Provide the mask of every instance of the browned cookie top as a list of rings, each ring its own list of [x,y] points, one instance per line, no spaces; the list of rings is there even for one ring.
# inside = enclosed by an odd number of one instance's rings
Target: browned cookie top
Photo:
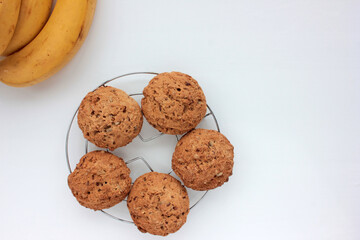
[[[108,86],[104,87],[100,87],[94,91],[87,94],[85,98],[82,101],[78,113],[78,124],[83,133],[85,138],[99,147],[113,150],[119,147],[127,145],[129,143],[139,134],[142,127],[143,119],[140,107],[137,102],[123,91],[113,87]]]
[[[173,154],[172,163],[172,168],[177,175],[179,176],[186,186],[195,190],[210,190],[223,185],[223,183],[228,181],[228,177],[232,175],[234,152],[234,148],[225,136],[218,132],[213,130],[201,129],[195,129],[181,138],[177,145]]]
[[[80,204],[85,207],[96,210],[99,210],[112,207],[123,200],[127,195],[130,190],[131,185],[130,170],[122,159],[110,153],[103,151],[93,151],[83,156],[73,172],[68,176],[68,184],[73,194]]]
[[[132,219],[140,231],[145,233],[148,232],[155,235],[165,236],[180,229],[185,222],[189,211],[189,200],[187,192],[180,182],[170,175],[156,172],[150,172],[139,177],[135,182],[128,197],[127,203]]]
[[[172,72],[168,73],[162,73],[153,78],[148,85],[143,91],[144,97],[141,102],[144,115],[149,123],[161,132],[168,134],[182,134],[196,127],[203,118],[206,112],[206,100],[203,92],[197,81],[190,76],[179,72]]]

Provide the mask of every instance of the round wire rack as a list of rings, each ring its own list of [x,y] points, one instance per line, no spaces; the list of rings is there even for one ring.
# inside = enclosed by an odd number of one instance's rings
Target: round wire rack
[[[79,108],[78,107],[72,117],[67,132],[66,136],[65,147],[66,161],[69,172],[72,173],[72,164],[75,160],[71,161],[71,160],[70,153],[69,149],[70,145],[71,133],[74,128],[75,119],[77,115]],[[93,90],[94,91],[98,88],[102,86],[106,86],[111,83],[118,80],[131,76],[152,75],[156,75],[159,73],[151,72],[134,72],[132,73],[124,74],[106,81]],[[149,171],[153,172],[154,170],[149,161],[142,156],[137,156],[127,160],[124,159],[126,164],[129,165],[135,162],[141,162]],[[216,116],[208,104],[207,106],[207,112],[202,121],[210,117],[213,121],[216,130],[220,132],[220,128]],[[145,144],[153,141],[165,135],[164,133],[158,132],[149,137],[145,137],[140,133],[137,137]],[[105,215],[119,221],[127,223],[133,224],[133,221],[125,219],[121,216],[115,216],[119,214],[112,213],[107,210],[99,210]],[[200,201],[204,198],[208,191],[202,191],[195,201],[190,205],[190,209],[194,208]],[[89,141],[82,137],[82,141],[84,141],[84,150],[83,155],[91,151]],[[128,96],[134,97],[139,96],[143,96],[143,93],[133,93]],[[181,135],[175,135],[176,139],[176,142],[180,140]],[[173,174],[173,171],[170,169],[166,174]],[[122,202],[126,203],[127,199],[126,198]],[[80,160],[77,158],[76,162]],[[187,188],[188,191],[192,189]],[[110,152],[107,148],[106,151]],[[143,121],[146,121],[145,117]],[[175,174],[174,177],[178,177]]]

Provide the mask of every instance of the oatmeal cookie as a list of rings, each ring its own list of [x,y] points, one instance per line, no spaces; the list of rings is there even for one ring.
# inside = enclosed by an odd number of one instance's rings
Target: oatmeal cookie
[[[177,144],[172,159],[172,168],[176,174],[180,177],[184,184],[186,186],[195,190],[208,190],[213,189],[222,185],[226,182],[232,174],[234,153],[234,148],[227,138],[219,132],[217,131],[205,129],[196,129],[183,136]]]
[[[187,216],[189,212],[189,198],[186,189],[182,186],[180,182],[170,175],[156,172],[150,172],[139,177],[135,182],[128,197],[127,203],[132,219],[140,231],[145,233],[148,232],[152,234],[164,236],[177,231],[181,228],[186,221]]]
[[[112,207],[123,200],[126,197],[130,190],[131,185],[130,170],[122,159],[110,153],[103,151],[92,151],[83,156],[73,172],[68,177],[68,184],[74,196],[82,206],[95,210],[99,210]]]
[[[143,124],[143,119],[140,107],[137,102],[123,91],[119,89],[108,86],[102,86],[92,92],[88,93],[81,103],[78,112],[78,124],[85,138],[99,147],[113,150],[119,147],[124,146],[131,142],[140,132]]]
[[[143,91],[144,97],[141,102],[143,114],[149,123],[159,131],[168,134],[182,134],[196,127],[204,117],[207,109],[205,96],[197,81],[190,76],[179,72],[172,72],[168,73],[162,73],[154,77]]]

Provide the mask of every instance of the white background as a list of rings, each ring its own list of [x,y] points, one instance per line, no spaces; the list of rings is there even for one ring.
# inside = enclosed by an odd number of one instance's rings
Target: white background
[[[213,191],[189,214],[187,223],[177,233],[170,235],[167,239],[198,239],[355,240],[360,238],[360,1],[352,0],[225,0],[221,1],[209,0],[186,1],[164,0],[140,0],[136,1],[99,0],[93,24],[88,37],[80,51],[68,65],[52,78],[33,87],[18,89],[1,84],[0,89],[0,239],[160,239],[162,238],[141,233],[133,226],[116,221],[96,212],[83,208],[76,202],[67,186],[67,171],[64,148],[65,136],[71,116],[84,95],[105,80],[121,74],[136,71],[153,71],[160,72],[176,70],[188,73],[198,80],[219,120],[223,132],[235,146],[235,159],[234,174],[224,186]]]

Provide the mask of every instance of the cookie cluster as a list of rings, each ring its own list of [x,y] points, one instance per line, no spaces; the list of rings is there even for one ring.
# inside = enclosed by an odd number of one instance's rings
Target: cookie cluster
[[[164,236],[179,230],[185,224],[189,210],[189,198],[185,186],[195,190],[211,190],[224,184],[232,174],[234,153],[234,148],[227,138],[218,131],[195,128],[205,116],[207,107],[205,96],[197,81],[190,76],[179,72],[157,74],[144,89],[140,107],[137,102],[123,91],[113,87],[103,86],[87,94],[80,104],[78,115],[78,124],[86,139],[101,148],[112,150],[127,145],[140,133],[143,122],[143,115],[152,126],[164,134],[180,135],[185,134],[177,144],[172,157],[172,168],[176,175],[181,179],[182,183],[168,174],[153,172],[147,173],[139,177],[131,185],[130,171],[123,159],[111,153],[104,151],[95,151],[88,153],[81,158],[75,169],[68,177],[68,184],[74,196],[82,206],[95,210],[99,210],[109,208],[119,203],[127,197],[127,205],[132,219],[141,232]]]

